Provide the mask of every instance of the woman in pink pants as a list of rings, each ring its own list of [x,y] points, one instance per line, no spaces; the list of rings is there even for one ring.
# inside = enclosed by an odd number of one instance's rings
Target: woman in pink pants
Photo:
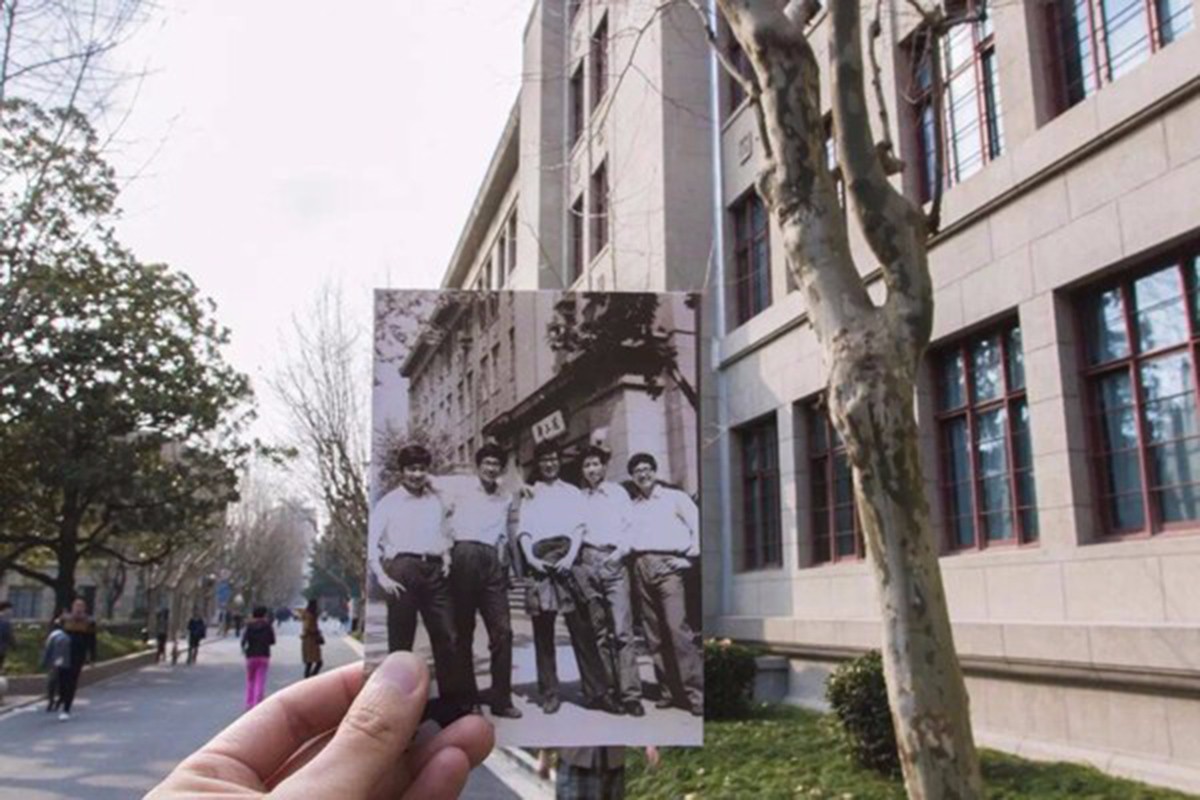
[[[247,671],[246,692],[246,709],[252,708],[264,699],[271,647],[275,644],[275,637],[267,608],[260,606],[254,609],[251,621],[247,624],[241,640],[241,646],[246,658]]]

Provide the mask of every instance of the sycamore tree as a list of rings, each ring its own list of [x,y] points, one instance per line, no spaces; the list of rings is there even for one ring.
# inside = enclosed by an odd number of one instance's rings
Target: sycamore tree
[[[214,308],[187,276],[162,265],[143,264],[116,240],[112,226],[118,196],[113,171],[100,157],[98,137],[81,113],[71,108],[47,112],[29,101],[5,101],[0,142],[0,509],[0,569],[7,568],[54,588],[60,609],[72,600],[79,563],[94,558],[114,558],[132,564],[154,563],[203,537],[236,494],[236,465],[246,451],[239,434],[248,414],[249,382],[226,363],[220,351],[229,335],[213,318]]]
[[[807,0],[717,0],[717,5],[753,68],[753,79],[742,79],[757,114],[763,147],[758,189],[782,233],[788,267],[801,289],[829,371],[829,411],[852,463],[856,498],[881,605],[884,666],[906,788],[912,798],[974,798],[982,795],[980,772],[969,717],[967,693],[955,651],[920,462],[914,396],[919,366],[931,336],[933,295],[928,263],[928,239],[937,219],[897,190],[890,177],[901,167],[891,149],[886,115],[877,141],[868,109],[886,107],[877,74],[864,60],[864,37],[872,46],[879,35],[881,0],[875,4],[875,17],[865,38],[859,0],[832,0],[828,3],[829,59],[824,66],[815,57],[810,22],[821,4]],[[837,160],[853,212],[852,223],[840,207],[834,175],[826,165],[825,130],[820,89],[822,68],[829,69]],[[849,245],[848,224],[858,224],[882,273],[887,298],[873,302]],[[940,9],[909,0],[935,36],[957,21]],[[940,80],[937,43],[931,49],[935,82]],[[869,98],[868,79],[877,92]],[[871,48],[870,65],[878,64]]]

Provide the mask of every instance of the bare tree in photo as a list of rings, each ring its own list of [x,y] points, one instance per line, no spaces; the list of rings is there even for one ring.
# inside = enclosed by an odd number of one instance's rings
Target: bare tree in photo
[[[899,166],[886,139],[877,145],[870,120],[859,0],[832,0],[830,6],[832,101],[838,161],[859,226],[881,268],[888,295],[880,305],[873,302],[854,260],[833,176],[825,161],[825,130],[819,90],[821,73],[807,26],[818,4],[807,0],[718,0],[718,6],[753,67],[754,80],[742,79],[758,118],[763,150],[758,189],[783,234],[788,266],[802,292],[829,371],[829,409],[834,425],[845,441],[853,470],[856,498],[880,600],[884,634],[883,660],[906,787],[911,798],[981,797],[979,764],[970,723],[967,695],[953,640],[919,454],[914,396],[919,367],[931,335],[933,296],[928,263],[929,220],[922,208],[897,191],[888,177]],[[942,12],[922,11],[939,26],[947,24]]]

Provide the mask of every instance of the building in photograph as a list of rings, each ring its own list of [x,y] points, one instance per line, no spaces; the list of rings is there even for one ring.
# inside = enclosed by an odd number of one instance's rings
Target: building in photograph
[[[947,44],[944,221],[930,252],[936,295],[935,329],[917,402],[931,505],[956,641],[967,676],[977,737],[983,744],[1032,755],[1092,762],[1124,775],[1200,791],[1200,419],[1196,401],[1200,329],[1200,50],[1191,0],[1114,5],[1093,0],[991,3],[984,19],[956,29]],[[819,705],[829,669],[881,641],[875,590],[863,553],[846,460],[821,406],[826,373],[800,297],[788,280],[779,237],[753,187],[761,149],[751,108],[713,58],[693,10],[684,2],[659,13],[651,1],[545,0],[534,5],[525,34],[521,92],[444,278],[446,287],[706,290],[702,414],[705,614],[708,632],[763,644],[786,658],[787,700]],[[924,30],[900,3],[879,44],[894,139],[907,166],[897,184],[917,200],[932,195],[932,105],[923,70]],[[828,22],[819,15],[812,25],[821,64]],[[860,236],[852,234],[861,269],[876,275]],[[745,58],[724,41],[733,64]]]

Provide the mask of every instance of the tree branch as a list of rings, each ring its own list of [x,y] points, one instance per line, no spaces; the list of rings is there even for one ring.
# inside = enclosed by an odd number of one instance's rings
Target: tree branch
[[[891,185],[874,141],[866,100],[863,64],[861,18],[857,0],[835,0],[832,10],[831,57],[833,64],[833,104],[839,159],[861,228],[873,253],[881,265],[888,295],[884,308],[894,332],[909,345],[908,352],[915,362],[928,342],[932,321],[932,289],[928,271],[926,249],[927,229],[924,213]]]

